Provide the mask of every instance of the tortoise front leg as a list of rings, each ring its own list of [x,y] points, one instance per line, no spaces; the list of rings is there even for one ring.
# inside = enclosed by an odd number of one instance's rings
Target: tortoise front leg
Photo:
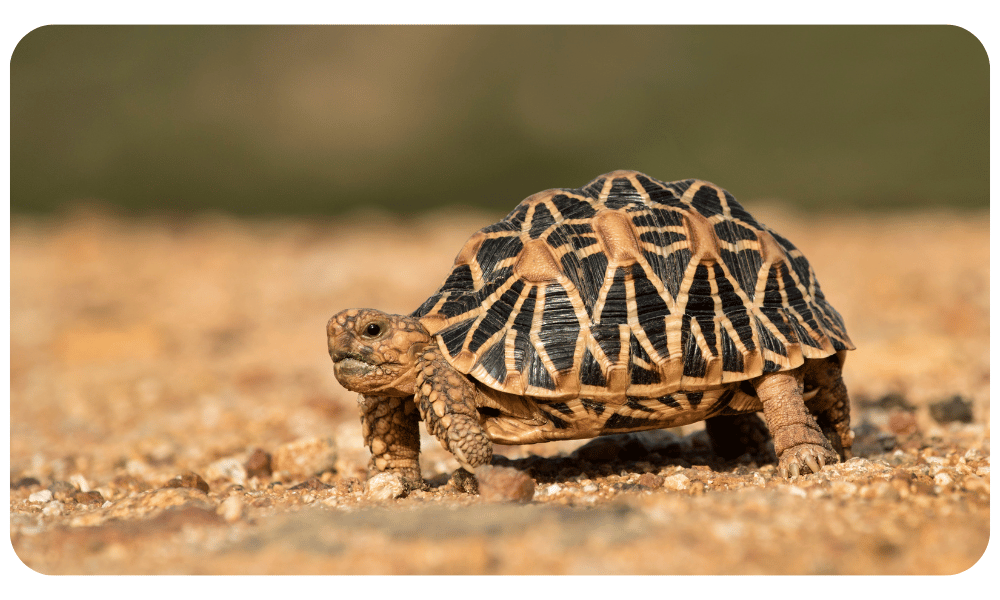
[[[818,424],[806,407],[802,396],[803,382],[802,369],[792,371],[778,372],[765,375],[754,380],[756,391],[763,405],[764,418],[773,439],[775,452],[779,460],[779,471],[784,477],[795,476],[808,470],[815,473],[825,464],[838,462],[839,458]]]
[[[364,442],[371,451],[372,455],[369,465],[369,476],[381,472],[397,473],[407,486],[414,488],[422,488],[423,482],[419,465],[420,438],[419,433],[419,416],[412,396],[402,397],[368,396],[360,395],[359,404]]]
[[[492,457],[492,443],[480,425],[475,403],[476,389],[470,381],[446,361],[436,345],[430,344],[419,357],[415,399],[429,433],[438,438],[444,448],[454,454],[459,463],[470,473],[478,466],[489,464]]]

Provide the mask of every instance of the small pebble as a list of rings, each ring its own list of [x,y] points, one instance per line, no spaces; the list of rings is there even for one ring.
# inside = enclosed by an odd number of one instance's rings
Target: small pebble
[[[15,482],[11,483],[11,489],[18,489],[24,487],[29,487],[37,485],[40,485],[40,481],[33,477],[23,477]]]
[[[663,486],[668,489],[678,491],[687,489],[690,484],[690,479],[682,473],[678,473],[665,478],[664,479]]]
[[[33,493],[28,498],[29,502],[38,503],[46,503],[52,500],[53,496],[52,492],[48,489]]]
[[[312,477],[306,481],[291,487],[290,490],[314,490],[312,491],[330,489],[334,487],[334,486],[325,483],[320,479],[316,477]]]
[[[81,491],[76,494],[74,498],[79,504],[103,504],[105,500],[100,492],[96,491]]]
[[[210,487],[201,476],[193,472],[189,472],[178,476],[168,482],[165,487],[172,488],[188,488],[197,489],[207,494],[210,492]]]
[[[963,458],[968,462],[979,461],[983,459],[983,455],[979,450],[975,448],[971,448],[964,454]]]
[[[232,495],[220,504],[216,512],[227,522],[232,523],[239,520],[242,516],[244,507],[244,501],[237,495]]]
[[[934,476],[934,481],[936,485],[944,486],[948,486],[952,483],[952,479],[947,473],[941,472]]]
[[[874,401],[863,399],[859,399],[859,404],[866,408],[877,408],[883,410],[887,410],[895,408],[909,411],[913,411],[916,407],[909,402],[903,395],[897,392],[892,392],[882,396]]]
[[[144,480],[131,475],[120,475],[113,480],[112,483],[113,487],[123,489],[132,492],[140,492],[149,490],[153,487],[149,483]]]
[[[897,449],[888,459],[888,461],[891,465],[900,466],[908,466],[914,464],[916,460],[914,456],[906,452]]]
[[[533,498],[535,491],[535,483],[533,479],[522,471],[513,468],[485,465],[475,469],[475,475],[478,482],[479,494],[484,501],[491,502],[528,502]]]
[[[48,488],[52,493],[54,500],[64,501],[72,498],[79,490],[71,483],[64,481],[56,481]]]
[[[904,436],[913,434],[918,431],[917,422],[914,413],[908,411],[896,410],[890,414],[888,422],[888,427],[891,432],[896,435],[900,435]]]
[[[644,473],[637,480],[638,485],[648,488],[656,488],[661,487],[664,483],[664,478],[652,473]]]
[[[279,473],[284,478],[310,477],[326,471],[335,470],[338,453],[337,447],[334,439],[329,437],[317,437],[300,439],[281,446],[277,448],[272,459],[273,473]]]
[[[973,419],[972,406],[972,402],[960,396],[956,395],[949,399],[934,403],[929,406],[931,416],[939,423],[944,424],[952,422],[958,422],[971,423]]]
[[[56,516],[61,514],[64,508],[64,503],[57,501],[51,501],[42,509],[42,514],[48,516]]]
[[[88,482],[82,474],[75,474],[69,477],[69,482],[72,484],[82,492],[87,492],[91,489]]]
[[[365,495],[368,499],[377,501],[395,499],[405,496],[406,490],[404,484],[399,476],[391,473],[379,473],[367,480]]]
[[[272,456],[262,449],[256,448],[248,459],[245,467],[246,473],[248,477],[257,477],[261,479],[270,479],[272,472]]]

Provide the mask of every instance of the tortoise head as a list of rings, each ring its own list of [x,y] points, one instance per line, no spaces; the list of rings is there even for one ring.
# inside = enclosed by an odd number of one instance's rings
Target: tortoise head
[[[432,341],[432,337],[416,318],[390,314],[372,309],[347,309],[333,316],[327,326],[329,352],[334,364],[334,373],[338,381],[347,389],[368,395],[403,396],[413,394],[416,378],[417,359],[424,347]]]

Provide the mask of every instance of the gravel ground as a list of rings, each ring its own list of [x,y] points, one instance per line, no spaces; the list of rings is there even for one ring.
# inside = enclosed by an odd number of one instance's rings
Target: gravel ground
[[[727,463],[711,453],[702,427],[528,446],[499,447],[482,496],[465,495],[450,478],[458,463],[425,433],[421,465],[430,488],[400,498],[391,477],[365,484],[365,461],[354,395],[336,384],[326,350],[324,324],[333,312],[356,305],[408,313],[436,288],[468,234],[493,220],[489,215],[444,213],[407,221],[375,213],[337,221],[149,218],[133,222],[89,209],[55,221],[14,217],[11,229],[11,404],[10,525],[17,557],[36,572],[56,574],[952,574],[967,570],[983,556],[989,537],[989,215],[930,213],[809,219],[753,205],[754,214],[794,241],[809,257],[832,304],[842,313],[858,350],[848,356],[844,377],[852,395],[856,458],[792,480],[777,477],[774,464],[747,455]]]

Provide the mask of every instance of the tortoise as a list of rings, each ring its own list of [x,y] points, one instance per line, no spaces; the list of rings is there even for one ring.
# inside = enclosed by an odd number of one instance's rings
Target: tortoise
[[[840,374],[847,350],[854,349],[840,315],[826,300],[807,258],[788,240],[754,219],[726,189],[695,179],[665,183],[635,171],[615,171],[598,177],[580,189],[552,189],[529,196],[503,219],[476,232],[461,249],[443,285],[410,315],[394,315],[371,309],[349,309],[332,316],[327,327],[329,350],[338,382],[359,395],[364,442],[371,452],[370,473],[392,472],[409,485],[422,485],[419,463],[419,419],[469,473],[491,461],[492,444],[526,444],[680,426],[703,420],[713,447],[730,458],[740,455],[749,438],[771,435],[780,473],[790,478],[851,456],[849,398]]]

